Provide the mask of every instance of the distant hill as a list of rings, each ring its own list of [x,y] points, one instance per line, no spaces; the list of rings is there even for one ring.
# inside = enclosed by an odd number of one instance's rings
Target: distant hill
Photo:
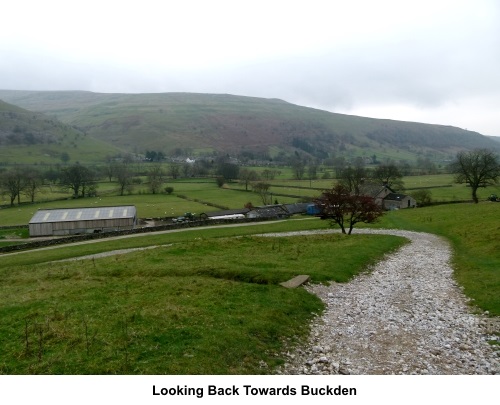
[[[494,140],[478,133],[449,126],[367,118],[333,113],[294,105],[281,100],[216,94],[166,93],[142,94],[106,94],[76,91],[55,92],[39,91],[0,91],[0,98],[18,106],[50,115],[92,137],[100,140],[117,149],[143,153],[147,150],[158,150],[168,154],[176,151],[191,155],[216,152],[232,154],[242,153],[273,156],[300,153],[322,158],[341,155],[350,157],[376,155],[380,161],[383,157],[413,161],[419,157],[427,157],[435,161],[451,159],[458,150],[480,147],[498,149],[500,144]]]
[[[27,110],[0,100],[0,163],[50,163],[66,161],[87,161],[103,159],[106,154],[116,154],[118,150],[110,145],[86,135],[82,132],[72,127],[44,114]]]

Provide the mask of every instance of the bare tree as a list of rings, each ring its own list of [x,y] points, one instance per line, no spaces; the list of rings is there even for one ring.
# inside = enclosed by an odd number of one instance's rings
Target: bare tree
[[[26,170],[24,177],[24,194],[29,198],[32,203],[35,201],[36,195],[40,192],[43,182],[43,178],[40,172],[31,168],[30,170]]]
[[[374,223],[383,213],[382,209],[375,201],[373,197],[351,193],[347,187],[340,183],[329,190],[325,191],[322,196],[315,200],[315,203],[320,209],[322,219],[329,219],[332,225],[339,225],[343,234],[351,234],[355,224],[360,222],[365,223]]]
[[[153,194],[157,194],[161,190],[163,182],[164,182],[164,174],[161,165],[157,164],[159,165],[154,165],[149,169],[147,174],[149,185],[150,190]]]
[[[290,163],[293,173],[295,179],[300,180],[303,178],[305,170],[305,164],[302,158],[297,154],[293,158]]]
[[[260,197],[264,205],[269,205],[272,201],[272,195],[269,190],[270,189],[270,185],[269,183],[261,182],[256,182],[258,183],[254,183],[252,187],[254,192],[256,192]]]
[[[173,179],[177,179],[178,178],[180,174],[181,168],[178,163],[172,162],[169,166],[169,173]]]
[[[113,174],[117,181],[120,188],[120,195],[123,196],[126,190],[131,191],[133,186],[132,185],[132,180],[133,176],[129,165],[125,164],[120,164],[114,166]]]
[[[342,186],[347,189],[351,193],[360,194],[360,190],[361,186],[364,182],[368,174],[365,168],[361,165],[356,165],[354,166],[349,166],[340,171],[340,176],[339,181]]]
[[[386,164],[384,165],[380,165],[374,170],[372,174],[372,178],[382,185],[385,185],[392,188],[401,189],[403,188],[402,174],[398,167],[394,164]]]
[[[239,171],[239,176],[240,182],[244,184],[245,186],[245,191],[248,191],[248,187],[251,182],[258,180],[258,176],[257,171],[244,168]]]
[[[12,169],[2,173],[0,179],[2,192],[8,195],[10,200],[10,205],[13,206],[16,199],[16,197],[20,205],[20,195],[23,189],[24,184],[22,171],[19,167],[15,167]]]
[[[477,191],[479,187],[484,187],[496,184],[500,175],[500,164],[497,156],[493,151],[486,149],[477,149],[470,151],[463,151],[458,153],[454,162],[450,165],[451,171],[455,176],[456,183],[467,183],[471,188],[473,203],[478,203]]]
[[[95,191],[97,178],[93,170],[78,163],[76,163],[62,170],[61,184],[65,187],[73,190],[74,198],[83,197],[94,193]]]

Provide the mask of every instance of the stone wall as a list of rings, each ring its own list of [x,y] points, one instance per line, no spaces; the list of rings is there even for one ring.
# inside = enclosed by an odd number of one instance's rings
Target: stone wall
[[[89,240],[98,239],[103,239],[118,236],[169,230],[206,226],[213,225],[267,221],[262,218],[251,219],[247,218],[241,219],[229,219],[207,220],[192,221],[179,223],[175,223],[150,227],[144,227],[128,230],[115,231],[102,233],[76,235],[50,239],[37,240],[10,246],[0,247],[0,253],[4,253],[44,247],[72,243]]]

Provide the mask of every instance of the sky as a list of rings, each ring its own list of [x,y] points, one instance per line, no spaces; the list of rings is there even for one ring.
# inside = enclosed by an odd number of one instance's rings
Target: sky
[[[296,104],[334,112],[370,117],[451,125],[489,135],[500,136],[500,2],[496,0],[436,0],[430,1],[370,0],[262,0],[140,0],[17,0],[2,2],[0,9],[0,89],[29,90],[84,90],[96,92],[143,93],[173,92],[217,93],[280,99]]]

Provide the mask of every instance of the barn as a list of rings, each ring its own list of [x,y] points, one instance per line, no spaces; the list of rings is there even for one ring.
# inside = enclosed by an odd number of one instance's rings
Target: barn
[[[31,237],[42,236],[56,236],[106,232],[119,230],[134,229],[137,223],[136,206],[115,206],[113,207],[73,208],[59,209],[41,209],[36,212],[29,223],[29,232]]]

